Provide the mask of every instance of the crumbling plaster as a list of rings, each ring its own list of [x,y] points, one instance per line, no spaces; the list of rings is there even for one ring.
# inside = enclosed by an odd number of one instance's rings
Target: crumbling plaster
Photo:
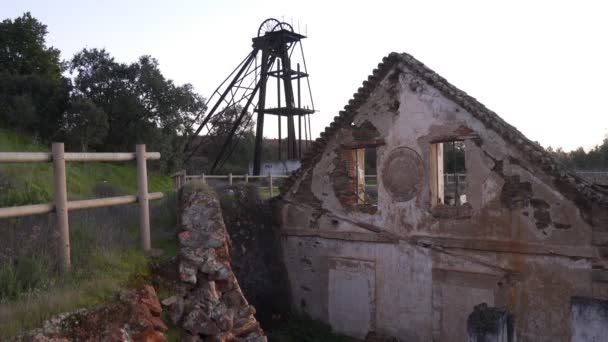
[[[424,176],[422,192],[413,201],[395,202],[380,183],[378,191],[378,212],[372,215],[349,210],[341,205],[332,188],[331,174],[340,145],[351,141],[350,133],[343,129],[329,141],[320,161],[314,166],[311,191],[319,199],[324,210],[346,214],[355,219],[381,227],[402,236],[409,230],[425,233],[436,230],[440,234],[460,236],[464,234],[491,238],[525,240],[543,240],[553,238],[552,243],[576,241],[584,245],[590,241],[590,227],[581,219],[576,206],[553,188],[550,184],[550,180],[538,172],[532,173],[534,166],[512,164],[510,160],[525,160],[518,151],[509,147],[499,134],[488,129],[468,112],[440,94],[435,88],[428,86],[402,65],[397,85],[399,106],[398,113],[390,113],[384,104],[391,104],[395,85],[388,77],[381,83],[368,102],[361,106],[353,120],[354,127],[366,121],[371,122],[384,138],[386,145],[378,147],[378,175],[382,174],[385,160],[389,152],[399,147],[407,147],[417,152],[424,161]],[[463,126],[469,128],[479,137],[477,143],[471,139],[465,139],[467,172],[470,180],[467,185],[467,196],[475,216],[505,216],[503,220],[509,220],[513,228],[508,231],[497,232],[484,222],[489,229],[481,232],[481,227],[470,228],[472,222],[465,222],[465,229],[454,229],[455,222],[435,220],[429,216],[429,143],[434,140],[455,136],[452,132]],[[530,182],[534,194],[550,202],[552,214],[576,229],[556,231],[554,225],[540,231],[535,226],[531,208],[506,212],[498,205],[492,206],[492,202],[499,197],[505,176],[520,175],[520,182]],[[491,171],[495,166],[494,161],[502,161],[503,175]],[[502,220],[490,219],[489,222],[498,222],[500,227],[504,227]]]
[[[305,190],[302,181],[296,182],[284,196],[282,210],[282,229],[286,234],[284,251],[295,307],[329,323],[328,306],[333,302],[328,297],[328,261],[332,258],[348,258],[373,262],[375,269],[374,313],[369,326],[377,331],[412,341],[436,340],[455,330],[466,334],[466,318],[473,309],[468,301],[485,300],[491,305],[506,306],[515,316],[517,333],[520,340],[569,340],[570,328],[559,322],[570,318],[570,297],[574,295],[591,295],[593,291],[590,278],[591,260],[596,256],[591,244],[591,227],[583,219],[576,205],[555,189],[550,178],[492,129],[488,128],[470,113],[424,81],[405,65],[399,65],[382,80],[356,112],[350,126],[343,126],[327,143],[319,159],[303,178],[310,177],[310,189],[317,203],[304,203],[294,200],[298,192]],[[369,121],[377,129],[385,144],[378,147],[377,168],[380,181],[390,151],[404,147],[414,150],[421,158],[424,172],[421,189],[413,199],[403,202],[394,201],[381,181],[378,186],[378,211],[370,214],[343,207],[332,189],[332,173],[341,145],[352,141],[351,128]],[[466,144],[467,198],[472,210],[471,217],[464,219],[440,219],[431,215],[429,165],[430,142],[462,137]],[[526,192],[516,199],[521,207],[509,207],[504,201],[505,182],[515,178]],[[389,233],[395,240],[376,243],[346,236],[348,232],[373,235],[379,231]],[[448,297],[469,290],[469,296],[449,309]],[[548,212],[551,221],[539,229],[539,218],[546,218]],[[323,230],[334,235],[319,235]]]

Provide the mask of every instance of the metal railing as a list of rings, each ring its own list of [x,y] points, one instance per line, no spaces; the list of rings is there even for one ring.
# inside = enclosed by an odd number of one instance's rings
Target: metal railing
[[[160,152],[146,152],[145,145],[136,145],[136,153],[64,153],[64,143],[52,143],[52,153],[36,152],[0,152],[0,163],[53,162],[53,191],[54,201],[50,203],[8,207],[0,208],[0,218],[11,218],[43,214],[55,212],[60,239],[60,265],[63,272],[69,271],[71,267],[68,211],[73,210],[139,203],[140,243],[143,250],[147,251],[151,249],[149,210],[149,200],[156,200],[164,197],[162,192],[148,193],[147,170],[146,159],[155,160],[160,158]],[[137,180],[138,192],[137,196],[123,196],[73,201],[67,201],[66,161],[100,162],[129,161],[136,160],[137,164]]]
[[[270,197],[274,197],[274,179],[284,179],[290,177],[287,175],[274,175],[270,174],[264,175],[237,175],[230,173],[226,175],[208,175],[204,174],[196,175],[187,175],[185,170],[183,170],[170,175],[173,179],[173,186],[174,190],[177,190],[192,180],[199,180],[206,184],[209,179],[224,179],[228,181],[228,184],[232,185],[236,180],[243,179],[246,184],[253,179],[268,179],[268,187],[264,186],[259,186],[259,188],[269,188]]]

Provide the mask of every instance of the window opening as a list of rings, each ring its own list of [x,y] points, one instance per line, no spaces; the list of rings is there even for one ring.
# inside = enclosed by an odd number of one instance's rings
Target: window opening
[[[467,183],[465,156],[465,145],[464,141],[458,140],[442,142],[432,144],[431,149],[431,166],[432,184],[431,188],[433,197],[433,205],[442,205],[457,206],[467,203],[466,192],[466,181]]]
[[[355,149],[355,151],[357,186],[357,204],[377,205],[378,196],[377,191],[377,169],[376,165],[377,155],[377,150],[374,146],[367,148]]]

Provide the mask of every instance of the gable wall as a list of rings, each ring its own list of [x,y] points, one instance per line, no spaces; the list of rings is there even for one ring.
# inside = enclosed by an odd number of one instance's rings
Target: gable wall
[[[349,321],[348,315],[340,316],[340,302],[331,295],[334,282],[344,283],[345,279],[369,279],[370,267],[376,277],[366,286],[360,285],[352,296],[364,300],[360,306],[370,308],[368,329],[413,341],[445,340],[459,333],[455,340],[466,337],[466,318],[480,302],[506,307],[515,314],[517,334],[520,340],[569,340],[570,328],[566,323],[570,318],[570,296],[593,296],[599,290],[592,284],[590,270],[596,251],[591,245],[591,228],[581,217],[578,207],[553,187],[549,178],[494,131],[487,128],[469,113],[401,65],[386,76],[354,116],[353,125],[345,125],[328,142],[318,161],[284,196],[281,213],[285,260],[290,276],[294,306],[326,322]],[[373,213],[348,205],[335,190],[336,177],[344,145],[354,142],[353,129],[372,123],[385,144],[378,147],[378,209]],[[466,150],[468,217],[439,218],[430,205],[430,142],[457,135],[465,138]],[[408,201],[397,200],[386,184],[421,178],[413,185],[416,195]],[[395,155],[407,155],[411,163],[398,174],[383,173],[387,162]],[[359,265],[347,271],[331,272],[335,260],[345,260],[367,266],[365,273]],[[373,295],[361,293],[363,288],[373,291]]]

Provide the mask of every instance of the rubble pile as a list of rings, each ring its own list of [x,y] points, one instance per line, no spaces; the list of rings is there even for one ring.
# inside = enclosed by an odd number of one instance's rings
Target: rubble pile
[[[25,336],[21,336],[16,340],[36,342],[97,341],[119,342],[126,341],[137,341],[162,342],[167,340],[165,334],[167,327],[160,318],[161,312],[161,307],[154,288],[148,285],[144,285],[135,290],[122,292],[115,300],[100,308],[94,309],[81,309],[74,312],[58,315],[44,322],[42,328],[34,330]]]

